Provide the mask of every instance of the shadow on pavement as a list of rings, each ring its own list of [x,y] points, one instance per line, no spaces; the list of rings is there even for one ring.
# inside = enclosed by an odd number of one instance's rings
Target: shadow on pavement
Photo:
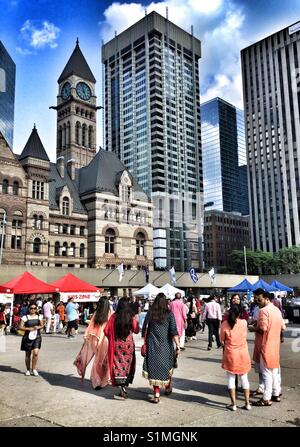
[[[108,386],[100,390],[94,390],[91,386],[90,382],[87,378],[82,384],[81,378],[68,375],[54,373],[50,373],[43,371],[39,371],[39,376],[53,386],[57,386],[72,389],[83,392],[96,395],[103,398],[112,400],[115,394],[118,394],[118,389],[115,387]],[[218,396],[227,396],[226,387],[223,385],[218,384],[185,379],[173,378],[173,387],[185,391],[190,391],[201,392],[205,394],[210,394]],[[164,391],[161,389],[161,394],[165,402],[168,399],[182,402],[197,403],[220,409],[225,409],[221,403],[207,398],[203,396],[193,395],[186,393],[182,394],[175,391],[168,397],[164,397]],[[154,392],[151,388],[135,388],[131,386],[128,389],[129,398],[128,402],[133,400],[138,401],[147,401],[148,397],[143,397]],[[4,365],[0,365],[0,371],[4,372],[13,373],[24,374],[23,371]]]
[[[207,358],[209,357],[203,358],[193,357],[187,356],[186,358],[195,360],[199,361],[203,361],[210,362],[219,363],[221,366],[221,359],[211,358]]]

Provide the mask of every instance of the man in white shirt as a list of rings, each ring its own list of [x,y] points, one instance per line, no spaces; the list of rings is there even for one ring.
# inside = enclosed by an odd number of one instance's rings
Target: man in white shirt
[[[213,336],[214,334],[218,349],[221,345],[219,336],[219,332],[220,324],[222,320],[222,314],[220,304],[216,301],[216,297],[211,296],[205,308],[203,315],[203,321],[205,321],[208,327],[209,332],[208,337],[208,346],[207,350],[211,350],[212,346]]]
[[[45,303],[43,307],[43,311],[44,317],[46,321],[46,332],[47,334],[50,333],[50,329],[52,317],[52,315],[54,315],[53,305],[52,301],[53,301],[50,297],[46,303]]]

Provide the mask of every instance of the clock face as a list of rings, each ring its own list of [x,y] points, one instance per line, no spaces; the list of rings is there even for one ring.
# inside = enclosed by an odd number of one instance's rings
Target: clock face
[[[66,82],[63,86],[61,91],[61,95],[64,100],[68,99],[70,97],[71,91],[71,84],[68,82]]]
[[[76,91],[79,97],[84,100],[89,100],[91,96],[91,90],[89,86],[85,83],[83,82],[79,82],[76,87]]]

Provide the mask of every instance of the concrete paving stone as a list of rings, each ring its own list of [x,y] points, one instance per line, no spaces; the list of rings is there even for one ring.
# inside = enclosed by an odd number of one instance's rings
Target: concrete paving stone
[[[216,426],[300,426],[300,381],[299,377],[300,361],[299,355],[292,350],[293,337],[287,337],[282,346],[281,364],[282,368],[283,398],[282,402],[269,408],[253,408],[250,412],[239,410],[233,413],[225,408],[229,401],[226,384],[226,375],[221,366],[222,351],[215,348],[207,352],[207,334],[199,334],[198,340],[186,343],[186,350],[181,353],[178,360],[178,367],[174,372],[172,396],[165,397],[162,391],[161,403],[157,405],[149,403],[149,396],[152,392],[146,380],[142,376],[143,359],[140,354],[141,339],[140,335],[135,336],[137,365],[134,383],[129,389],[129,400],[122,402],[112,399],[117,390],[109,386],[99,391],[93,390],[88,379],[91,367],[87,370],[86,379],[82,385],[75,368],[73,362],[82,345],[83,327],[76,339],[68,340],[65,336],[57,335],[43,336],[43,343],[38,365],[40,377],[25,377],[24,353],[20,351],[21,336],[6,336],[6,352],[1,352],[0,377],[0,392],[2,397],[0,407],[0,426],[57,426],[76,427],[87,426],[110,427],[128,427],[143,426],[147,427]],[[255,389],[257,385],[257,376],[253,370],[249,374],[251,388]],[[249,349],[251,355],[253,350],[253,334],[249,334]],[[238,394],[238,406],[243,406],[243,395]]]

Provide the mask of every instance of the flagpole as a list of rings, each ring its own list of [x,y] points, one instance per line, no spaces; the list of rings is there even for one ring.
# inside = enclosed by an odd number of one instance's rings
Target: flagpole
[[[106,276],[102,279],[102,286],[103,284],[103,283],[105,280],[107,278],[115,271],[118,269],[116,268],[114,269]]]
[[[181,277],[187,273],[189,272],[183,272],[177,279],[176,277],[176,281],[180,279]]]
[[[153,285],[155,285],[155,282],[169,270],[165,270],[163,273],[153,280]]]
[[[246,248],[244,245],[244,255],[245,269],[245,274],[247,277],[247,261],[246,252]]]
[[[132,279],[133,280],[135,277],[136,276],[141,272],[141,270],[137,270],[137,272],[130,278],[128,282],[130,283]]]

